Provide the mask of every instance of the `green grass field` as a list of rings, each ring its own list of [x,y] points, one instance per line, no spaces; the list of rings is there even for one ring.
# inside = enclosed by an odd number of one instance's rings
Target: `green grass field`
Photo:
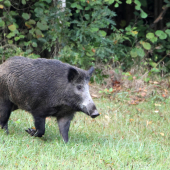
[[[0,131],[0,170],[6,169],[10,170],[15,169],[25,169],[69,170],[80,170],[113,169],[120,170],[133,169],[135,170],[140,169],[163,170],[170,169],[170,102],[163,103],[147,101],[136,105],[130,105],[125,102],[117,100],[112,101],[102,98],[104,99],[96,99],[95,102],[101,115],[95,119],[90,118],[83,113],[77,113],[71,124],[69,135],[69,141],[66,145],[60,136],[57,123],[54,118],[48,118],[46,122],[46,134],[41,138],[30,137],[25,131],[28,127],[33,127],[33,120],[30,114],[24,111],[18,110],[12,113],[9,122],[9,130],[10,134],[7,136],[2,129]]]

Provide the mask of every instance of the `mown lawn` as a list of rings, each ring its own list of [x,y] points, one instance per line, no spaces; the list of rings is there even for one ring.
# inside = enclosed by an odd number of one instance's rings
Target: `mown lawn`
[[[12,113],[9,123],[9,130],[10,134],[7,136],[2,129],[0,132],[0,170],[7,169],[31,169],[66,170],[78,170],[82,169],[86,170],[107,169],[126,169],[140,169],[163,170],[170,169],[170,102],[154,102],[148,99],[148,100],[137,105],[130,105],[124,99],[120,100],[109,100],[104,98],[100,99],[96,99],[95,102],[99,111],[102,115],[94,119],[91,118],[82,113],[77,113],[71,124],[69,135],[70,137],[69,142],[65,144],[59,134],[58,126],[54,118],[48,118],[46,122],[46,134],[41,138],[30,137],[25,131],[28,127],[34,127],[31,115],[24,111],[18,110]]]

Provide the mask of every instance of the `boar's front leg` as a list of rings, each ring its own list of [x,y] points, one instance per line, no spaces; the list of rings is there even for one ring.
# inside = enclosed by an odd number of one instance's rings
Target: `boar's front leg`
[[[3,130],[4,128],[7,134],[9,133],[8,130],[8,122],[11,112],[13,104],[14,103],[12,103],[9,101],[3,101],[1,98],[0,103],[0,125]]]
[[[70,123],[73,118],[74,114],[72,114],[62,117],[57,117],[57,120],[59,128],[60,134],[61,134],[63,138],[65,143],[69,142],[68,141],[68,133],[70,125]]]
[[[38,137],[42,137],[44,135],[45,131],[45,118],[43,117],[38,117],[34,116],[34,119],[35,129],[27,128],[29,129],[25,131],[30,134],[32,136]]]

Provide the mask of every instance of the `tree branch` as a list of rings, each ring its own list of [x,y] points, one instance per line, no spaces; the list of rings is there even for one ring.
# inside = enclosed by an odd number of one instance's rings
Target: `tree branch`
[[[155,20],[153,23],[153,25],[152,23],[150,27],[153,28],[155,25],[156,24],[161,20],[162,20],[164,15],[165,15],[166,12],[169,7],[164,7],[163,10]]]

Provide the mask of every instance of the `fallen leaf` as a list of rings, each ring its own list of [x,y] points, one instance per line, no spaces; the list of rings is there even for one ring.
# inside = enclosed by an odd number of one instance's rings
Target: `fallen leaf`
[[[91,94],[92,98],[99,98],[99,96],[94,94]]]
[[[129,118],[130,122],[134,121],[134,119],[130,119]]]
[[[168,90],[166,89],[164,89],[165,94],[169,93],[168,92]]]
[[[161,106],[161,104],[156,104],[155,102],[155,106]]]
[[[146,124],[147,127],[149,124],[152,124],[152,121],[148,121],[147,119]]]
[[[167,96],[165,94],[161,94],[163,95],[161,96],[165,98]]]
[[[164,136],[164,133],[160,133],[161,136]]]
[[[110,120],[110,117],[106,115],[105,116],[105,117],[109,123]]]
[[[140,95],[143,97],[147,96],[146,95],[145,91],[144,93],[143,91]]]

